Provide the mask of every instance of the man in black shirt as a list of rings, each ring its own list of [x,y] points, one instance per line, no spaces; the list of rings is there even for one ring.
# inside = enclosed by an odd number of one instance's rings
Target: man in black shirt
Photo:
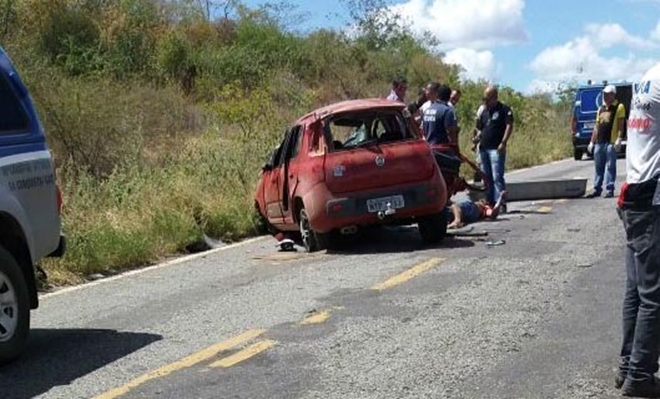
[[[506,156],[506,148],[513,130],[513,112],[509,107],[498,100],[498,92],[496,87],[490,86],[485,89],[483,99],[485,110],[479,115],[476,128],[481,131],[479,150],[483,172],[489,182],[486,194],[486,199],[491,206],[495,206],[495,201],[506,188],[504,176]],[[506,206],[503,202],[501,212],[506,212]]]

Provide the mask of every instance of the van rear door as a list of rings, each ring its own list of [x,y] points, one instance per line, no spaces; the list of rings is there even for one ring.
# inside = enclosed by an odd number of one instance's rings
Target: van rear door
[[[587,139],[592,135],[595,125],[597,112],[599,107],[602,102],[602,86],[596,86],[594,87],[582,88],[578,90],[576,102],[576,110],[575,114],[577,119],[576,123],[577,127],[577,131],[576,133],[578,138]]]

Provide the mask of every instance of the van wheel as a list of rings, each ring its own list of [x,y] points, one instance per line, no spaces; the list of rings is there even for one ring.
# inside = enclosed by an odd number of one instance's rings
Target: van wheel
[[[418,228],[422,241],[426,244],[436,244],[441,242],[445,238],[447,231],[447,220],[444,212],[440,212],[432,215],[426,216],[420,219],[418,223]]]
[[[21,270],[13,256],[5,248],[0,247],[0,364],[6,364],[17,358],[25,348],[30,326],[30,314],[28,288]]]
[[[574,149],[574,159],[577,161],[581,160],[583,156],[583,150],[575,148]]]
[[[309,253],[325,249],[327,247],[329,238],[327,235],[317,233],[311,228],[308,215],[305,209],[301,207],[299,214],[299,226],[302,244]]]

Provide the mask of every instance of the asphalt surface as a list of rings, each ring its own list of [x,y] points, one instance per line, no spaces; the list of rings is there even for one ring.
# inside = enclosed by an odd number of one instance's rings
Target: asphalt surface
[[[453,237],[436,247],[422,247],[415,228],[392,228],[369,231],[355,238],[342,252],[312,254],[278,252],[273,240],[267,237],[124,276],[45,296],[33,317],[33,328],[27,352],[19,361],[0,370],[1,398],[13,398],[375,398],[619,398],[612,384],[620,341],[620,314],[623,283],[623,231],[615,211],[615,198],[513,202],[498,221],[474,224],[469,236]],[[568,160],[508,175],[510,181],[592,177],[593,162]],[[619,174],[624,174],[624,163],[620,159]]]

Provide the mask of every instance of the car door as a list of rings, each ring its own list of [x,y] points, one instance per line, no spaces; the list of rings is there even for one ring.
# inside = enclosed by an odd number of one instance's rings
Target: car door
[[[283,217],[279,192],[280,188],[279,181],[281,174],[281,163],[284,145],[283,141],[271,154],[269,159],[262,173],[264,196],[264,202],[266,217],[270,224],[276,227],[280,226],[283,222]]]
[[[301,126],[297,125],[289,129],[287,132],[283,150],[283,164],[280,170],[280,175],[278,181],[281,207],[285,224],[293,224],[296,215],[293,214],[292,193],[294,192],[300,170],[298,161],[303,130]]]

